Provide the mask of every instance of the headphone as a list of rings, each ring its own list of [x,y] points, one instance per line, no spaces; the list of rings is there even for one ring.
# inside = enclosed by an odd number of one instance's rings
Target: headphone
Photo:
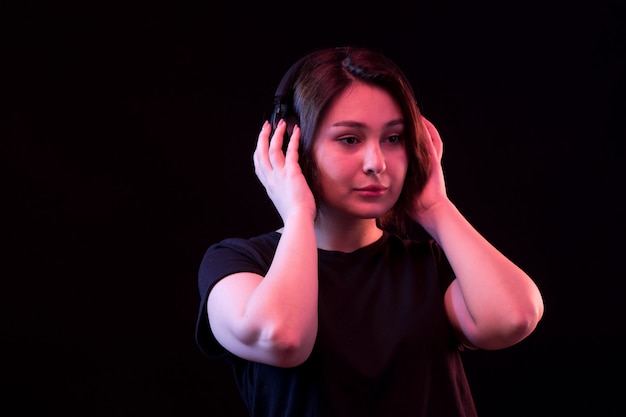
[[[272,128],[272,132],[276,129],[278,122],[283,118],[287,124],[287,128],[285,133],[285,137],[283,141],[283,150],[285,150],[290,136],[295,125],[299,123],[299,119],[293,107],[293,88],[296,77],[306,58],[305,56],[294,63],[284,75],[281,80],[274,94],[273,109],[270,121]]]

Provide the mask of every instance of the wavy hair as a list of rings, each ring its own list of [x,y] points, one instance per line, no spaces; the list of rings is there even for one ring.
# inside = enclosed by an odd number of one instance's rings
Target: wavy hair
[[[305,56],[292,86],[292,110],[298,118],[301,131],[300,151],[299,160],[305,177],[317,202],[321,194],[318,178],[318,170],[313,154],[313,143],[318,125],[333,101],[337,97],[347,88],[357,82],[363,83],[381,88],[390,94],[400,107],[405,124],[405,142],[408,158],[408,167],[402,191],[395,205],[387,213],[377,220],[381,227],[405,234],[407,229],[408,213],[416,196],[422,191],[430,169],[430,163],[426,143],[426,136],[413,89],[403,71],[391,60],[380,52],[361,47],[346,46],[317,50]]]

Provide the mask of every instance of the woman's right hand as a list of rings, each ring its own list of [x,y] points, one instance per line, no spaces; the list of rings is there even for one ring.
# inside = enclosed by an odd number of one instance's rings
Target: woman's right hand
[[[264,123],[260,132],[253,158],[256,174],[280,215],[284,224],[293,213],[309,213],[314,220],[316,212],[316,204],[312,193],[308,185],[298,162],[298,151],[300,139],[300,130],[298,125],[294,127],[286,152],[282,151],[283,140],[287,124],[282,119],[278,124],[270,141],[271,127],[268,121]]]
[[[235,355],[247,360],[279,367],[292,367],[302,364],[312,352],[318,329],[318,256],[314,226],[315,206],[314,198],[298,163],[299,128],[295,127],[285,154],[281,149],[286,126],[282,120],[271,138],[271,126],[267,121],[263,124],[253,156],[256,175],[262,183],[284,222],[284,227],[270,266],[265,275],[249,272],[237,272],[219,280],[211,290],[207,303],[207,311],[212,332],[223,347]]]

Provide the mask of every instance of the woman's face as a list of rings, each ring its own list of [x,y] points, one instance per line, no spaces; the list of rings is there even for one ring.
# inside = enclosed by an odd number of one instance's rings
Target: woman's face
[[[319,184],[321,193],[320,198],[324,213],[361,218],[378,218],[391,209],[398,199],[402,189],[408,166],[408,158],[404,141],[404,122],[400,107],[386,91],[380,88],[356,82],[334,100],[318,127],[313,146],[313,154],[317,167]]]

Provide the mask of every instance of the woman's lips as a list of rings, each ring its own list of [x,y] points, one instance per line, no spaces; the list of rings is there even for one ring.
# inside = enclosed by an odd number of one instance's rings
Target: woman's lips
[[[383,195],[387,191],[387,187],[380,185],[368,185],[368,186],[356,188],[357,193],[362,196],[371,198],[374,197],[379,197]]]

